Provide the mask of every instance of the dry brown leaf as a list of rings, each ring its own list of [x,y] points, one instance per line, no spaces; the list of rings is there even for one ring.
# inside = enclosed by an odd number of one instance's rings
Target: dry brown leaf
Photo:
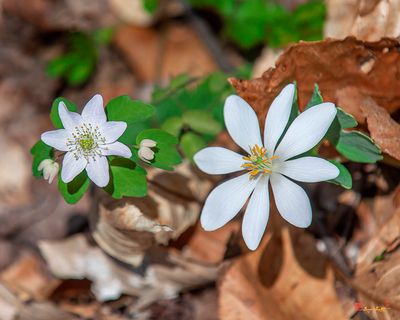
[[[20,300],[25,301],[32,299],[39,300],[43,300],[47,299],[60,282],[45,271],[43,263],[36,257],[32,255],[27,255],[20,258],[20,259],[10,266],[0,274],[0,281],[4,284],[18,296]]]
[[[197,224],[193,234],[183,251],[184,255],[191,259],[205,263],[214,264],[220,263],[223,259],[231,236],[240,232],[240,222],[234,219],[222,228],[211,232],[209,231],[205,231],[200,224]]]
[[[335,320],[346,319],[344,315],[334,289],[334,278],[332,270],[314,256],[311,256],[311,252],[315,252],[315,239],[303,231],[295,236],[291,235],[288,228],[284,227],[280,236],[268,234],[258,250],[241,257],[232,264],[220,281],[219,290],[219,301],[220,305],[219,314],[221,320],[263,319],[276,320],[296,319],[311,320],[323,319],[328,320]],[[311,274],[304,270],[299,263],[300,259],[307,263],[310,267]],[[295,254],[296,247],[301,249],[304,256],[299,259]],[[320,275],[321,270],[326,276]]]
[[[393,120],[388,112],[383,108],[379,106],[370,98],[366,98],[361,105],[361,109],[366,119],[368,128],[372,139],[379,145],[383,152],[388,154],[398,160],[400,160],[400,126],[397,122]]]
[[[270,68],[259,78],[247,81],[231,78],[230,81],[240,96],[250,103],[257,113],[262,124],[263,123],[269,106],[274,98],[281,90],[286,83],[297,81],[300,110],[304,108],[311,96],[315,83],[319,84],[322,95],[326,101],[332,101],[349,113],[354,115],[361,124],[365,119],[360,108],[360,98],[371,97],[381,106],[391,113],[395,112],[400,107],[400,79],[396,68],[392,67],[400,64],[399,41],[391,39],[384,39],[378,42],[364,42],[351,37],[342,40],[335,40],[329,39],[317,42],[304,42],[296,44],[285,50],[276,63],[275,68]]]
[[[399,319],[400,313],[398,306],[400,306],[400,289],[398,284],[400,277],[400,252],[398,247],[398,243],[400,232],[400,209],[398,208],[393,214],[392,218],[362,247],[357,262],[357,267],[354,282],[362,287],[359,296],[361,305],[369,308],[382,307],[386,307],[390,308],[382,312],[376,311],[372,311],[367,314],[374,319]],[[380,261],[373,261],[378,256],[382,256]]]
[[[115,44],[119,49],[133,70],[141,80],[152,82],[157,79],[165,80],[169,78],[183,73],[187,73],[193,76],[201,76],[216,70],[216,66],[207,49],[192,29],[183,25],[173,24],[166,27],[162,35],[151,28],[141,28],[133,26],[124,26],[119,28],[115,33]]]
[[[199,178],[192,172],[189,164],[185,162],[172,173],[164,172],[160,170],[153,170],[149,171],[148,177],[152,182],[149,187],[148,196],[141,198],[119,201],[111,200],[107,198],[102,200],[96,225],[93,236],[100,247],[112,256],[126,263],[138,266],[141,262],[146,251],[153,245],[167,245],[171,240],[175,240],[190,227],[196,223],[200,210],[200,205],[194,200],[204,198],[211,186],[210,182]]]
[[[86,278],[92,281],[92,290],[99,301],[111,300],[119,298],[121,294],[132,295],[139,298],[132,308],[137,311],[160,299],[166,299],[175,298],[182,290],[194,288],[215,281],[217,276],[218,268],[203,265],[190,261],[171,251],[163,253],[166,258],[165,265],[159,264],[152,264],[144,268],[144,274],[136,273],[121,266],[107,256],[97,247],[91,247],[83,235],[77,235],[62,241],[43,241],[39,243],[39,247],[52,273],[58,277],[65,279],[82,279]]]
[[[400,36],[400,21],[398,18],[398,13],[400,10],[400,0],[326,0],[328,16],[325,25],[324,33],[326,37],[339,38],[343,38],[347,36],[352,35],[362,40],[369,41],[377,41],[384,37],[396,37]]]

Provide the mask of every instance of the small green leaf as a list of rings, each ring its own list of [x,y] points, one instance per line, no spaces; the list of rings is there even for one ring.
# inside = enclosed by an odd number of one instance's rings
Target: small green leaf
[[[336,145],[336,150],[348,159],[355,162],[364,163],[375,163],[383,158],[381,154],[381,150],[376,145],[368,136],[360,132],[356,131],[347,132],[345,131],[341,131],[338,143]]]
[[[351,189],[352,187],[352,177],[350,173],[346,167],[342,164],[334,160],[327,160],[330,162],[338,168],[340,172],[339,176],[334,179],[328,181],[328,182],[339,185],[347,189]]]
[[[181,118],[177,117],[172,117],[168,119],[161,125],[161,129],[177,137],[178,137],[183,126],[183,122]]]
[[[189,110],[185,112],[184,111],[182,119],[184,123],[189,126],[193,130],[203,134],[215,135],[219,133],[222,129],[221,124],[216,120],[215,120],[210,112],[205,110]]]
[[[207,146],[207,143],[205,142],[203,138],[196,134],[191,132],[188,132],[181,136],[180,146],[183,152],[188,159],[192,160],[195,153],[199,151],[201,149]]]
[[[341,108],[337,107],[337,114],[336,116],[339,122],[342,129],[355,128],[358,124],[355,118],[351,115],[342,110]]]
[[[118,157],[111,160],[110,164],[110,168],[111,172],[110,183],[103,189],[108,193],[114,198],[119,199],[123,197],[142,197],[147,194],[147,190],[146,171],[134,162],[128,159]]]
[[[90,181],[85,171],[81,173],[70,182],[68,183],[63,182],[61,178],[61,170],[58,176],[58,187],[61,194],[67,203],[74,204],[78,202],[83,196],[89,187]]]
[[[54,154],[53,156],[54,151],[53,148],[45,144],[43,141],[39,140],[32,148],[31,151],[30,151],[33,157],[32,170],[34,177],[38,178],[42,177],[42,171],[38,171],[38,167],[41,162],[46,159],[53,159]]]
[[[377,262],[381,261],[385,259],[385,256],[387,252],[387,249],[384,250],[378,255],[374,257],[373,262]]]
[[[143,1],[143,5],[146,11],[152,14],[157,10],[158,4],[158,0],[141,0]]]
[[[166,170],[174,170],[173,166],[180,164],[182,160],[176,147],[178,141],[176,137],[162,130],[158,129],[147,129],[138,134],[136,138],[136,142],[138,146],[143,139],[150,139],[156,141],[157,144],[155,148],[151,148],[155,151],[155,157],[150,163],[151,166],[157,167]],[[137,151],[134,150],[135,156],[137,159]]]
[[[99,45],[104,44],[102,45],[107,44],[111,42],[114,30],[113,28],[107,27],[105,28],[101,28],[94,31],[92,36],[93,36],[94,41]]]
[[[153,106],[138,100],[132,100],[129,96],[125,95],[126,96],[120,96],[113,99],[107,104],[105,109],[107,114],[108,121],[124,121],[129,125],[137,123],[145,120],[153,116],[155,110]]]
[[[309,108],[322,103],[323,101],[323,99],[319,89],[319,87],[316,83],[314,86],[314,89],[311,98],[307,104],[305,108],[305,110],[309,109]]]
[[[77,108],[73,103],[66,99],[62,97],[60,97],[55,99],[52,105],[50,114],[50,118],[55,128],[60,129],[64,128],[63,127],[61,120],[59,116],[58,108],[60,102],[64,102],[66,106],[69,111],[76,112]]]

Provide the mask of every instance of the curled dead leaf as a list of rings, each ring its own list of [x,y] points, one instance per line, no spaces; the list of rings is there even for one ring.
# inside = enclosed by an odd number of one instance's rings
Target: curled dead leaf
[[[181,256],[178,252],[170,251],[165,253],[166,260],[162,263],[152,264],[144,267],[144,273],[137,273],[121,266],[104,254],[100,248],[90,246],[83,235],[77,235],[61,241],[43,241],[39,243],[39,247],[51,271],[55,276],[65,279],[88,279],[92,281],[92,290],[98,300],[103,301],[117,299],[122,293],[139,297],[132,310],[137,311],[160,299],[166,299],[175,298],[182,290],[194,288],[215,281],[218,271],[218,267],[206,266],[192,262]]]
[[[388,112],[383,108],[378,105],[370,98],[365,98],[360,106],[367,123],[368,129],[373,140],[379,145],[383,152],[387,153],[395,159],[400,160],[400,126],[397,122],[393,120]]]
[[[305,256],[299,259],[295,252],[295,247],[301,245],[303,253],[307,253],[316,251],[310,246],[315,245],[313,238],[303,232],[298,236],[293,237],[286,226],[278,236],[268,233],[259,249],[237,259],[228,269],[220,281],[219,290],[219,318],[224,320],[255,319],[272,319],[276,320],[297,319],[330,319],[334,320],[345,319],[344,315],[334,289],[334,278],[332,270],[328,267],[325,269],[324,263],[320,264],[317,259]],[[299,260],[309,261],[308,265],[312,267],[311,274],[304,270]],[[322,267],[326,272],[324,277],[317,271]],[[293,240],[297,243],[292,245]]]
[[[275,67],[265,71],[261,78],[250,80],[241,80],[234,78],[229,79],[230,83],[235,87],[239,95],[252,105],[263,124],[269,106],[276,95],[280,92],[284,85],[290,82],[297,81],[298,89],[298,99],[300,110],[304,108],[310,98],[314,88],[314,84],[318,84],[324,99],[335,103],[349,113],[355,116],[360,123],[364,123],[365,119],[360,108],[361,100],[365,97],[370,97],[391,114],[400,108],[400,79],[397,68],[392,67],[400,65],[400,43],[394,39],[383,39],[377,42],[364,42],[351,37],[342,40],[327,39],[323,41],[313,42],[302,42],[294,45],[285,50],[276,62]]]
[[[197,177],[189,168],[189,164],[185,163],[177,168],[174,173],[166,173],[159,170],[150,171],[148,176],[151,182],[147,197],[118,201],[106,199],[101,200],[101,204],[93,233],[93,237],[102,249],[112,256],[126,263],[136,266],[140,265],[146,250],[155,245],[167,245],[171,240],[175,240],[185,231],[196,223],[200,210],[199,203],[195,200],[204,196],[210,187],[210,183]]]

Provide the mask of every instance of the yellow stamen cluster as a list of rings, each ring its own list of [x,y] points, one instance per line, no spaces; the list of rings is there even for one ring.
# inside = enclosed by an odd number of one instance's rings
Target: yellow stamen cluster
[[[272,160],[277,158],[276,156],[268,157],[267,150],[263,147],[261,147],[256,144],[251,148],[251,154],[243,158],[246,162],[242,166],[245,170],[249,171],[250,179],[255,178],[259,174],[271,174],[272,166]]]

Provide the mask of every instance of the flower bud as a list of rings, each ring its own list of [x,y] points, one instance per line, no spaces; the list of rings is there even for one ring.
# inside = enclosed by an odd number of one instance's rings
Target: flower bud
[[[141,160],[146,161],[144,162],[149,162],[149,161],[154,159],[154,151],[153,151],[148,147],[143,146],[139,148],[138,154]]]
[[[142,147],[146,147],[150,148],[155,147],[157,143],[156,142],[156,141],[149,139],[143,139],[140,143],[140,148]]]
[[[51,159],[45,159],[39,164],[38,169],[39,171],[43,171],[43,176],[45,180],[48,180],[48,183],[51,184],[55,177],[56,176],[57,176],[59,169],[59,164],[53,160]]]

